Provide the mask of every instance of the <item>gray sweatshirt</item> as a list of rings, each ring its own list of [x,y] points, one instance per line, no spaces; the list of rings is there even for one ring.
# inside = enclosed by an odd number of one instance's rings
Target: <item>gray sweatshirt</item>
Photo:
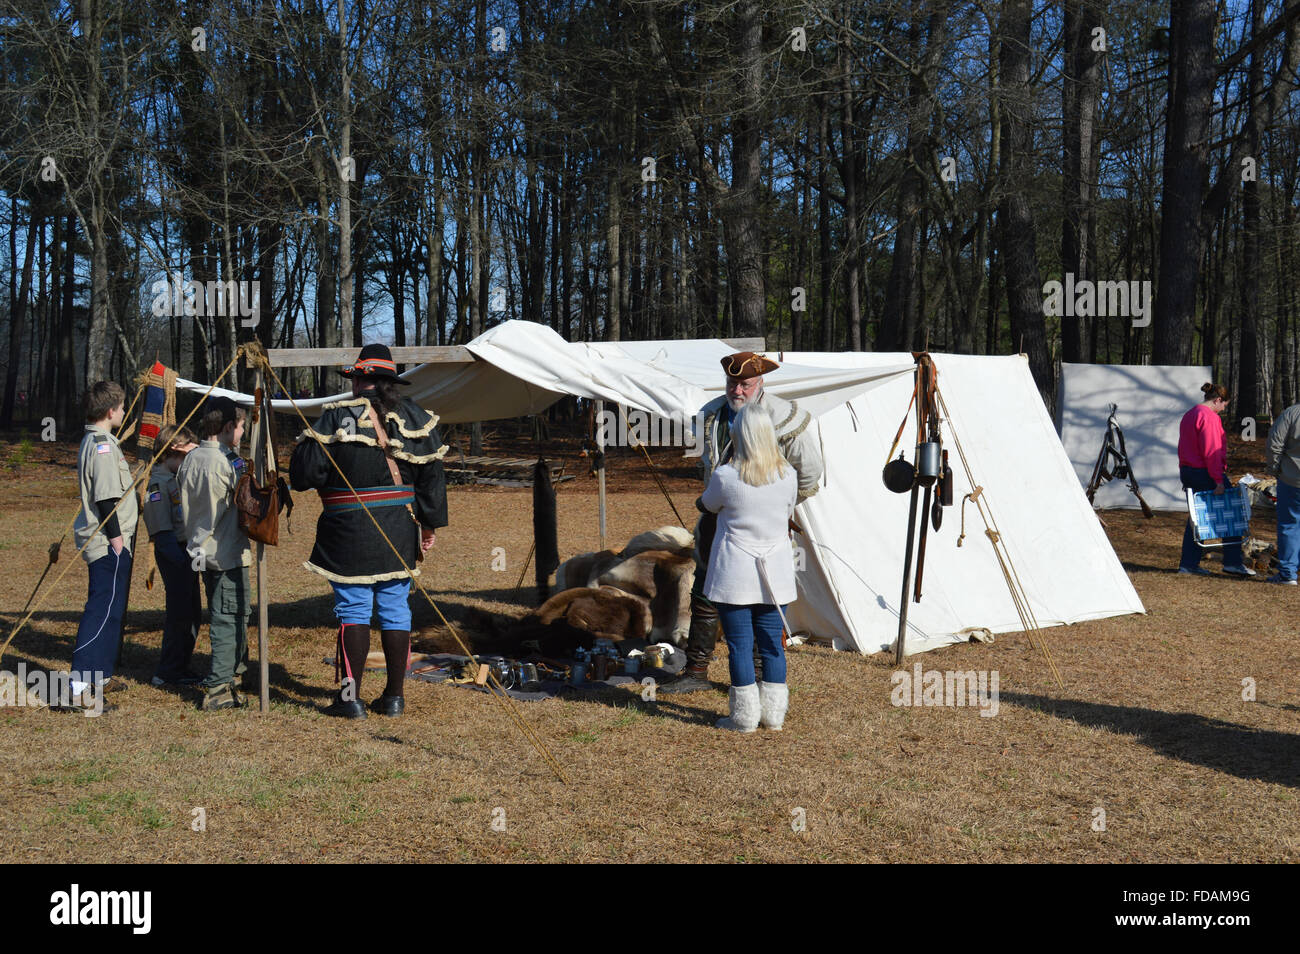
[[[1267,447],[1268,469],[1282,482],[1294,488],[1300,488],[1300,403],[1284,410],[1275,421],[1269,433]]]

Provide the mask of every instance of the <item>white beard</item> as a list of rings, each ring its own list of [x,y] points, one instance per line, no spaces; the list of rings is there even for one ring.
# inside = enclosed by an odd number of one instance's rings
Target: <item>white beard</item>
[[[749,402],[758,402],[761,398],[764,392],[761,386],[749,399],[742,396],[726,396],[727,403],[733,412],[737,412],[743,408]]]

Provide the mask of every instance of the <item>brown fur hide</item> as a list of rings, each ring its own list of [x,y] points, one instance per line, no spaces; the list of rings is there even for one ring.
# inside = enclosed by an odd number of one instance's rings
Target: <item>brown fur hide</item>
[[[618,555],[609,550],[575,556],[557,570],[556,585],[565,588],[520,622],[520,639],[537,639],[547,655],[563,655],[579,644],[590,648],[595,639],[669,641],[684,646],[690,622],[690,595],[694,574],[691,534],[678,528],[666,527],[636,536]]]

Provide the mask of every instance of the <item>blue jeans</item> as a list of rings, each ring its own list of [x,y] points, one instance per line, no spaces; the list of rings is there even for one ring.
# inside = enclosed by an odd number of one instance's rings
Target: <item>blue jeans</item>
[[[89,581],[87,601],[78,627],[71,669],[78,681],[90,683],[103,681],[113,674],[121,638],[122,621],[127,602],[133,554],[125,548],[118,555],[110,548],[106,555],[89,564]]]
[[[1180,478],[1184,489],[1199,491],[1213,490],[1218,486],[1210,476],[1207,468],[1197,468],[1180,465]],[[1189,516],[1184,533],[1180,563],[1180,568],[1194,569],[1198,567],[1205,550],[1196,544],[1194,533]],[[1221,547],[1223,554],[1223,566],[1228,567],[1240,567],[1244,565],[1240,539],[1236,538],[1235,542],[1226,543]]]
[[[753,661],[755,642],[762,661],[765,681],[769,683],[786,683],[786,661],[781,641],[781,619],[776,606],[768,604],[753,604],[741,605],[715,602],[728,647],[728,663],[731,682],[734,687],[750,686],[756,682]]]
[[[154,540],[155,558],[164,583],[166,612],[159,660],[155,675],[169,681],[179,679],[187,675],[202,619],[199,573],[193,569],[191,558],[171,531],[163,531]]]
[[[1276,486],[1277,498],[1277,541],[1279,568],[1279,575],[1284,579],[1293,580],[1297,579],[1297,565],[1300,560],[1300,488],[1292,487],[1279,480]]]
[[[377,611],[382,630],[410,631],[411,615],[409,604],[410,578],[402,578],[372,583],[341,583],[330,581],[335,593],[335,612],[342,625],[371,625],[372,615]]]

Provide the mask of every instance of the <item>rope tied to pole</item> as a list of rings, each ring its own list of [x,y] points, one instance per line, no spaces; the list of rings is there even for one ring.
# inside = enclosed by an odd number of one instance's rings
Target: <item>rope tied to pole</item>
[[[356,499],[376,529],[398,559],[410,580],[423,596],[453,637],[457,645],[476,667],[481,665],[458,631],[447,618],[386,533],[335,460],[325,444],[319,444],[325,455]],[[488,678],[495,691],[489,693],[504,709],[519,730],[544,760],[561,782],[568,785],[569,781],[563,770],[542,739],[517,710],[517,705],[497,678],[495,672],[488,668]],[[287,396],[295,412],[310,431],[311,425],[266,358],[265,351],[262,350],[263,369]]]
[[[936,386],[935,397],[946,421],[969,485],[976,489],[964,496],[962,510],[962,535],[965,535],[964,524],[965,505],[968,500],[974,504],[985,526],[985,532],[993,546],[993,550],[1022,626],[1032,645],[1041,652],[1058,687],[1064,690],[1064,683],[1031,606],[1029,598],[1005,544],[991,507],[984,494],[984,488],[976,483],[972,470],[942,393]]]
[[[137,493],[148,479],[153,467],[163,455],[165,448],[158,448],[147,465],[139,469],[134,476],[131,487],[126,491],[108,515],[102,518],[73,557],[80,557],[93,538],[117,512],[127,495]],[[55,589],[65,576],[75,561],[70,559],[63,569],[49,586],[35,606],[28,610],[10,632],[0,650],[0,663],[14,639],[35,613],[42,608],[46,596]],[[235,366],[246,346],[241,344],[230,362],[208,389],[192,411],[179,425],[183,427],[198,411],[207,397]],[[130,437],[129,430],[123,439]],[[137,400],[143,389],[137,392]],[[72,520],[75,526],[76,514]]]

